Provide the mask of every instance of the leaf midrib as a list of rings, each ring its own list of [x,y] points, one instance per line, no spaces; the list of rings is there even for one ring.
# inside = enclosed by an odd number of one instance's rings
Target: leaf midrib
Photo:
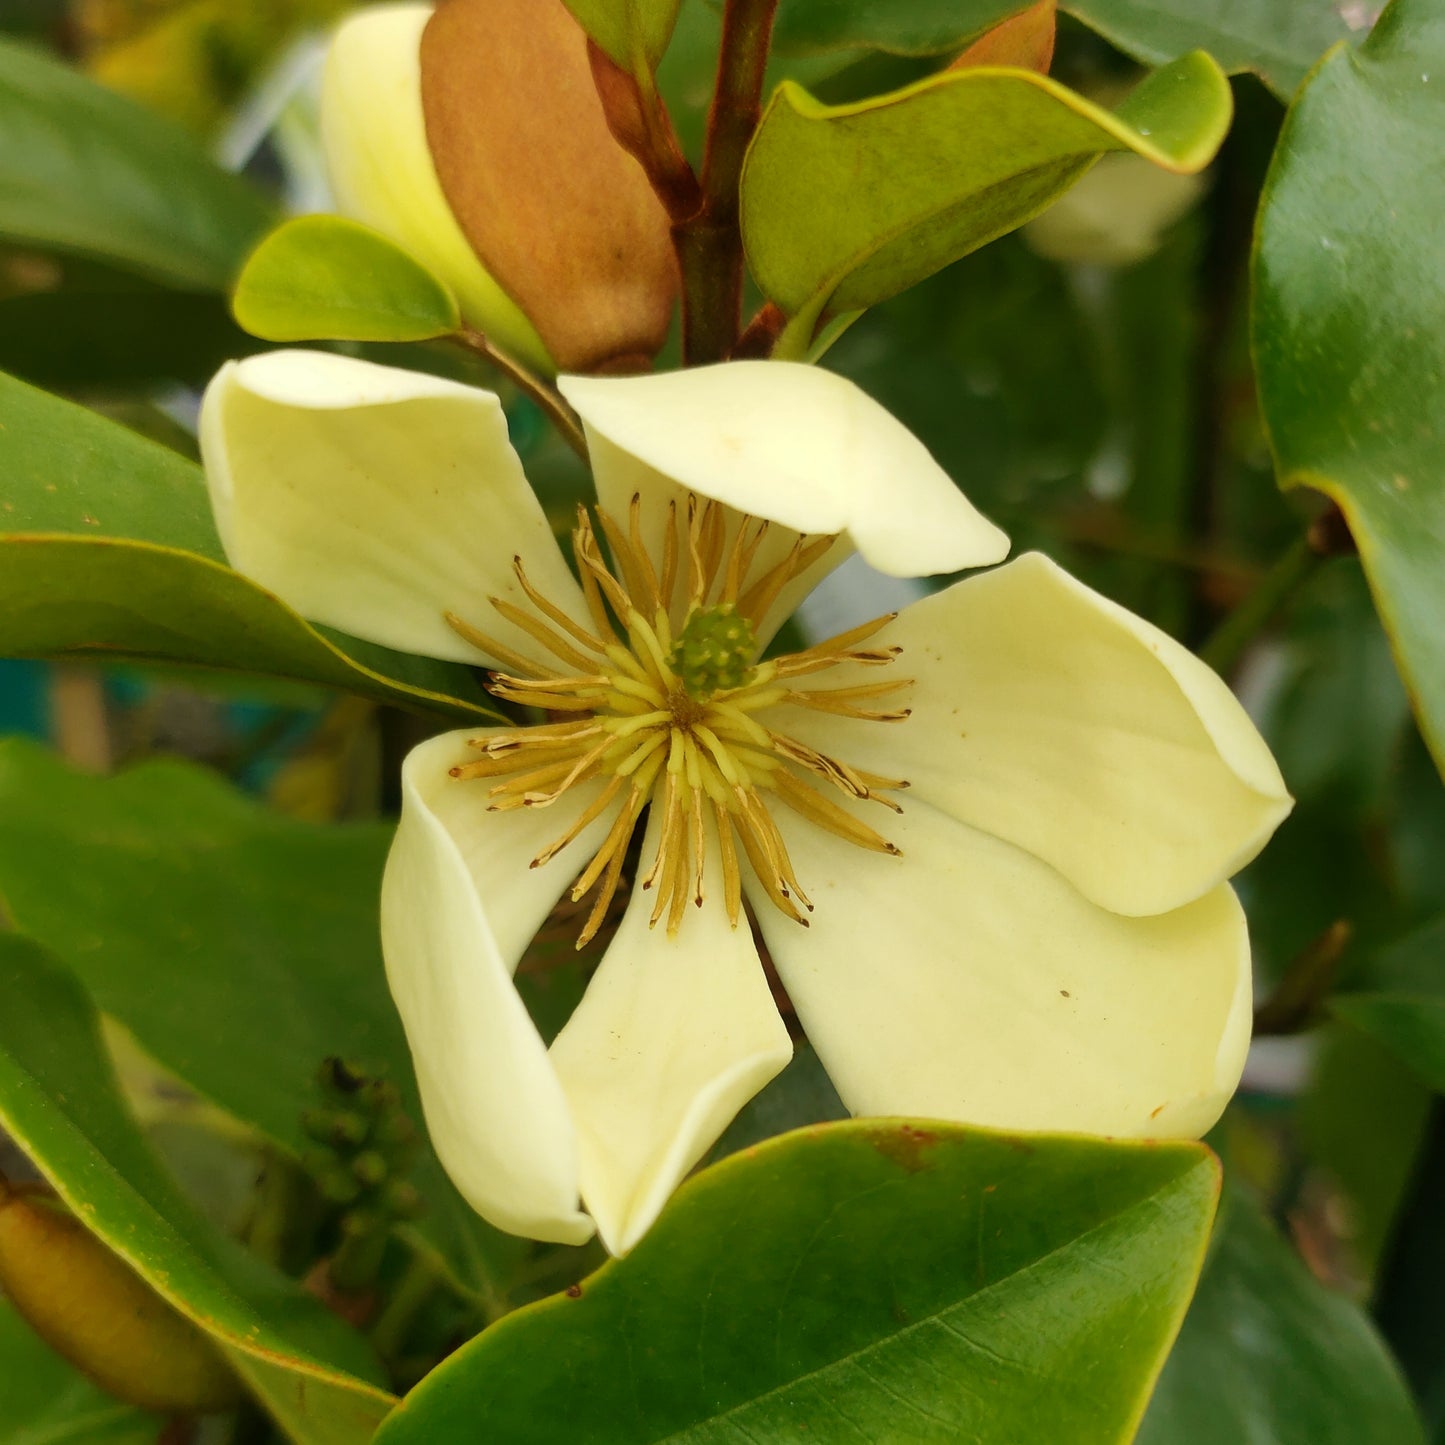
[[[942,1318],[952,1310],[986,1298],[1001,1287],[1028,1276],[1058,1256],[1153,1205],[1164,1195],[1179,1188],[1197,1168],[1196,1164],[1169,1181],[1167,1185],[1040,1255],[1023,1266],[973,1292],[858,1349],[806,1372],[795,1375],[771,1388],[736,1404],[721,1412],[691,1421],[682,1430],[643,1441],[638,1445],[684,1445],[699,1427],[723,1424],[731,1417],[809,1381],[825,1376],[841,1367],[862,1360]]]

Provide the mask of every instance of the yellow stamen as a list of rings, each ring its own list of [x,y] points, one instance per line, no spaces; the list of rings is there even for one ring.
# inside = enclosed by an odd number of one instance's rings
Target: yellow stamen
[[[461,636],[508,670],[491,673],[488,688],[506,702],[577,716],[468,740],[479,753],[449,770],[460,781],[488,780],[484,805],[497,812],[554,806],[588,783],[598,786],[585,805],[529,865],[548,866],[586,831],[608,819],[606,834],[569,891],[575,903],[597,889],[577,944],[585,947],[606,924],[623,881],[639,820],[652,807],[656,847],[636,885],[654,891],[649,924],[679,933],[690,904],[701,909],[715,888],[733,928],[744,921],[742,853],[770,904],[803,927],[812,908],[771,808],[784,807],[799,819],[866,850],[895,854],[899,850],[854,814],[854,803],[869,800],[902,812],[890,795],[907,782],[857,768],[777,730],[774,709],[799,706],[861,724],[905,719],[909,709],[872,705],[908,686],[907,678],[832,687],[799,687],[793,680],[849,664],[884,666],[898,657],[897,646],[865,646],[896,614],[887,614],[798,653],[759,663],[734,617],[754,628],[838,539],[792,535],[761,564],[772,523],[735,515],[713,500],[669,501],[656,559],[647,549],[641,494],[633,494],[625,522],[597,513],[613,563],[605,562],[591,517],[580,508],[572,542],[590,628],[537,590],[517,556],[512,568],[529,608],[498,596],[492,610],[537,647],[537,656],[516,650],[450,613],[446,620]],[[841,803],[819,790],[824,782],[845,796]],[[717,880],[708,877],[708,854],[713,847]]]

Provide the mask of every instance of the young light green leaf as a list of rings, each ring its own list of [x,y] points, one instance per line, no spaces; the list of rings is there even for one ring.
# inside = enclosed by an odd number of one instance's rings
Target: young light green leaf
[[[704,1171],[684,1187],[636,1249],[564,1295],[510,1315],[447,1360],[382,1427],[376,1445],[446,1445],[485,1437],[520,1445],[801,1440],[956,1442],[1068,1441],[1070,1445],[1121,1445],[1131,1437],[1198,1273],[1217,1188],[1216,1162],[1197,1144],[1133,1146],[1069,1138],[1017,1138],[943,1125],[870,1120],[818,1126],[755,1146]]]
[[[682,0],[565,0],[567,7],[591,38],[617,64],[631,73],[654,70],[668,47]]]
[[[273,211],[250,183],[221,169],[185,131],[37,50],[0,39],[0,238],[92,256],[183,288],[220,291],[230,283],[245,254],[272,221]]]
[[[1445,172],[1439,164],[1441,129],[1445,119],[1445,20],[1432,0],[1395,0],[1358,52],[1342,47],[1330,55],[1298,97],[1279,138],[1258,221],[1254,273],[1253,336],[1263,410],[1282,487],[1316,487],[1341,506],[1359,547],[1374,597],[1437,764],[1445,768],[1445,518],[1445,281],[1437,233],[1445,207]]]
[[[1398,1369],[1363,1310],[1350,1299],[1321,1285],[1250,1200],[1234,1189],[1226,1193],[1217,1232],[1199,1288],[1138,1437],[1138,1445],[1360,1445],[1425,1445],[1425,1436]]]
[[[180,456],[82,408],[0,374],[0,654],[38,656],[83,655],[197,665],[315,682],[407,706],[467,716],[496,715],[466,668],[412,657],[312,626],[272,595],[224,565],[200,468]]]
[[[40,946],[16,934],[0,934],[0,988],[7,1002],[0,1020],[0,1123],[34,1162],[70,1208],[168,1302],[207,1333],[300,1445],[364,1445],[394,1402],[379,1384],[381,1370],[362,1338],[296,1285],[208,1225],[194,1212],[156,1160],[125,1106],[100,1036],[97,1014],[73,976]]]
[[[968,69],[943,73],[894,93],[856,104],[827,107],[790,82],[779,87],[749,151],[742,184],[742,223],[748,259],[760,287],[794,319],[788,334],[805,343],[820,318],[875,305],[1028,220],[1064,192],[1101,153],[1131,150],[1174,172],[1194,172],[1209,163],[1227,128],[1232,111],[1229,85],[1209,56],[1196,52],[1149,76],[1114,113],[1102,109],[1048,78],[1022,70]]]
[[[309,215],[288,220],[264,238],[248,259],[236,284],[232,305],[237,322],[247,331],[266,340],[284,342],[325,339],[392,342],[424,340],[454,333],[461,324],[456,300],[444,284],[404,250],[371,228],[335,215]]]
[[[1227,72],[1254,71],[1281,99],[1288,99],[1320,56],[1334,43],[1355,33],[1346,17],[1352,7],[1329,0],[1064,0],[1067,9],[1128,54],[1147,64],[1157,64],[1190,48],[1206,49]],[[1369,22],[1363,18],[1353,23],[1360,30]],[[1367,14],[1369,6],[1354,7]]]
[[[402,1091],[412,1119],[422,1122],[406,1044],[386,986],[376,920],[381,873],[391,833],[387,827],[320,827],[286,819],[245,798],[203,768],[159,761],[106,780],[75,773],[32,742],[13,737],[0,743],[0,911],[67,962],[103,1011],[124,1024],[150,1056],[202,1095],[296,1156],[309,1145],[300,1116],[317,1065],[332,1054],[384,1066]],[[463,1288],[474,1289],[514,1244],[483,1224],[461,1201],[428,1151],[413,1176],[429,1208],[415,1229]]]

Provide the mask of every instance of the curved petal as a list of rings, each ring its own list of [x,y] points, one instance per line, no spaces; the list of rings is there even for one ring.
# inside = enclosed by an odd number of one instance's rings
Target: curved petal
[[[733,508],[807,534],[845,533],[870,564],[891,575],[927,575],[998,562],[1008,553],[1007,537],[975,510],[914,436],[851,381],[813,366],[786,362],[740,361],[664,374],[629,378],[561,377],[558,386],[583,418],[591,443],[600,437],[612,445],[593,450],[599,495],[631,495],[639,465]]]
[[[643,549],[654,562],[664,555],[666,530],[672,526],[680,556],[686,557],[688,488],[621,450],[600,433],[589,431],[589,453],[599,507],[616,519],[629,519],[633,496],[640,500],[638,527]],[[816,585],[854,552],[847,537],[837,537],[832,546],[783,587],[753,630],[760,652]],[[745,589],[765,577],[769,570],[784,562],[802,534],[790,527],[774,525],[758,545],[743,582]],[[745,519],[735,508],[724,505],[725,555],[729,552]],[[671,611],[675,627],[683,622],[687,606],[680,590]]]
[[[719,889],[708,894],[701,909],[689,908],[676,936],[669,936],[665,923],[648,927],[655,895],[636,889],[616,935],[575,1014],[553,1043],[552,1060],[570,1101],[578,1135],[583,1197],[604,1243],[614,1255],[627,1252],[652,1223],[676,1185],[716,1139],[742,1105],[787,1064],[792,1050],[746,924],[730,927]],[[720,876],[716,837],[711,839],[705,878]],[[642,856],[650,857],[657,840],[653,823]]]
[[[220,536],[232,566],[276,593],[308,618],[400,650],[474,664],[483,657],[447,625],[448,610],[505,644],[537,655],[537,644],[492,609],[490,595],[527,603],[513,571],[513,556],[521,556],[533,584],[580,622],[587,618],[586,607],[507,437],[505,418],[495,395],[451,381],[326,353],[294,350],[259,355],[223,366],[206,391],[201,414],[201,448]]]
[[[900,645],[904,651],[892,668],[916,681],[896,698],[913,708],[905,723],[849,722],[791,707],[773,725],[855,765],[910,781],[914,795],[1033,853],[1056,868],[1093,901],[1120,914],[1163,914],[1209,891],[1254,858],[1293,805],[1273,757],[1240,704],[1217,674],[1167,635],[1086,587],[1039,554],[1029,554],[991,573],[959,583],[907,608],[869,646]],[[841,671],[818,678],[820,688],[850,681]]]
[[[1067,1131],[1122,1137],[1197,1137],[1215,1122],[1240,1078],[1252,1022],[1249,953],[1243,914],[1227,884],[1172,914],[1142,919],[1121,917],[1090,904],[1051,869],[1028,854],[926,806],[913,805],[887,828],[902,857],[866,853],[806,824],[780,819],[801,879],[816,905],[805,931],[759,899],[756,908],[769,951],[810,1038],[845,1103],[854,1113],[925,1116],[1008,1129]]]
[[[405,3],[370,7],[341,23],[332,39],[324,68],[321,99],[321,135],[330,181],[339,211],[378,230],[431,270],[452,289],[465,316],[506,351],[551,375],[557,368],[531,322],[482,265],[445,198],[427,140],[421,90],[420,38],[435,6]]]
[[[592,1223],[580,1210],[576,1138],[565,1095],[511,978],[522,950],[611,820],[600,820],[548,866],[530,870],[527,863],[566,823],[548,810],[488,813],[483,782],[456,782],[447,771],[467,756],[467,739],[482,735],[461,730],[435,738],[414,749],[404,764],[402,815],[382,884],[381,929],[388,979],[411,1049],[430,1135],[439,1158],[465,1199],[491,1223],[512,1233],[576,1244],[592,1234]]]

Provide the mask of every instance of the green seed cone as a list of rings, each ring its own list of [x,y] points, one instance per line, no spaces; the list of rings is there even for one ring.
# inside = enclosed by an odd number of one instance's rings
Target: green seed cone
[[[15,1189],[0,1181],[0,1287],[21,1317],[58,1353],[116,1398],[138,1407],[171,1414],[199,1414],[225,1410],[241,1396],[236,1379],[208,1338],[157,1295],[134,1271],[58,1204],[37,1194]]]

